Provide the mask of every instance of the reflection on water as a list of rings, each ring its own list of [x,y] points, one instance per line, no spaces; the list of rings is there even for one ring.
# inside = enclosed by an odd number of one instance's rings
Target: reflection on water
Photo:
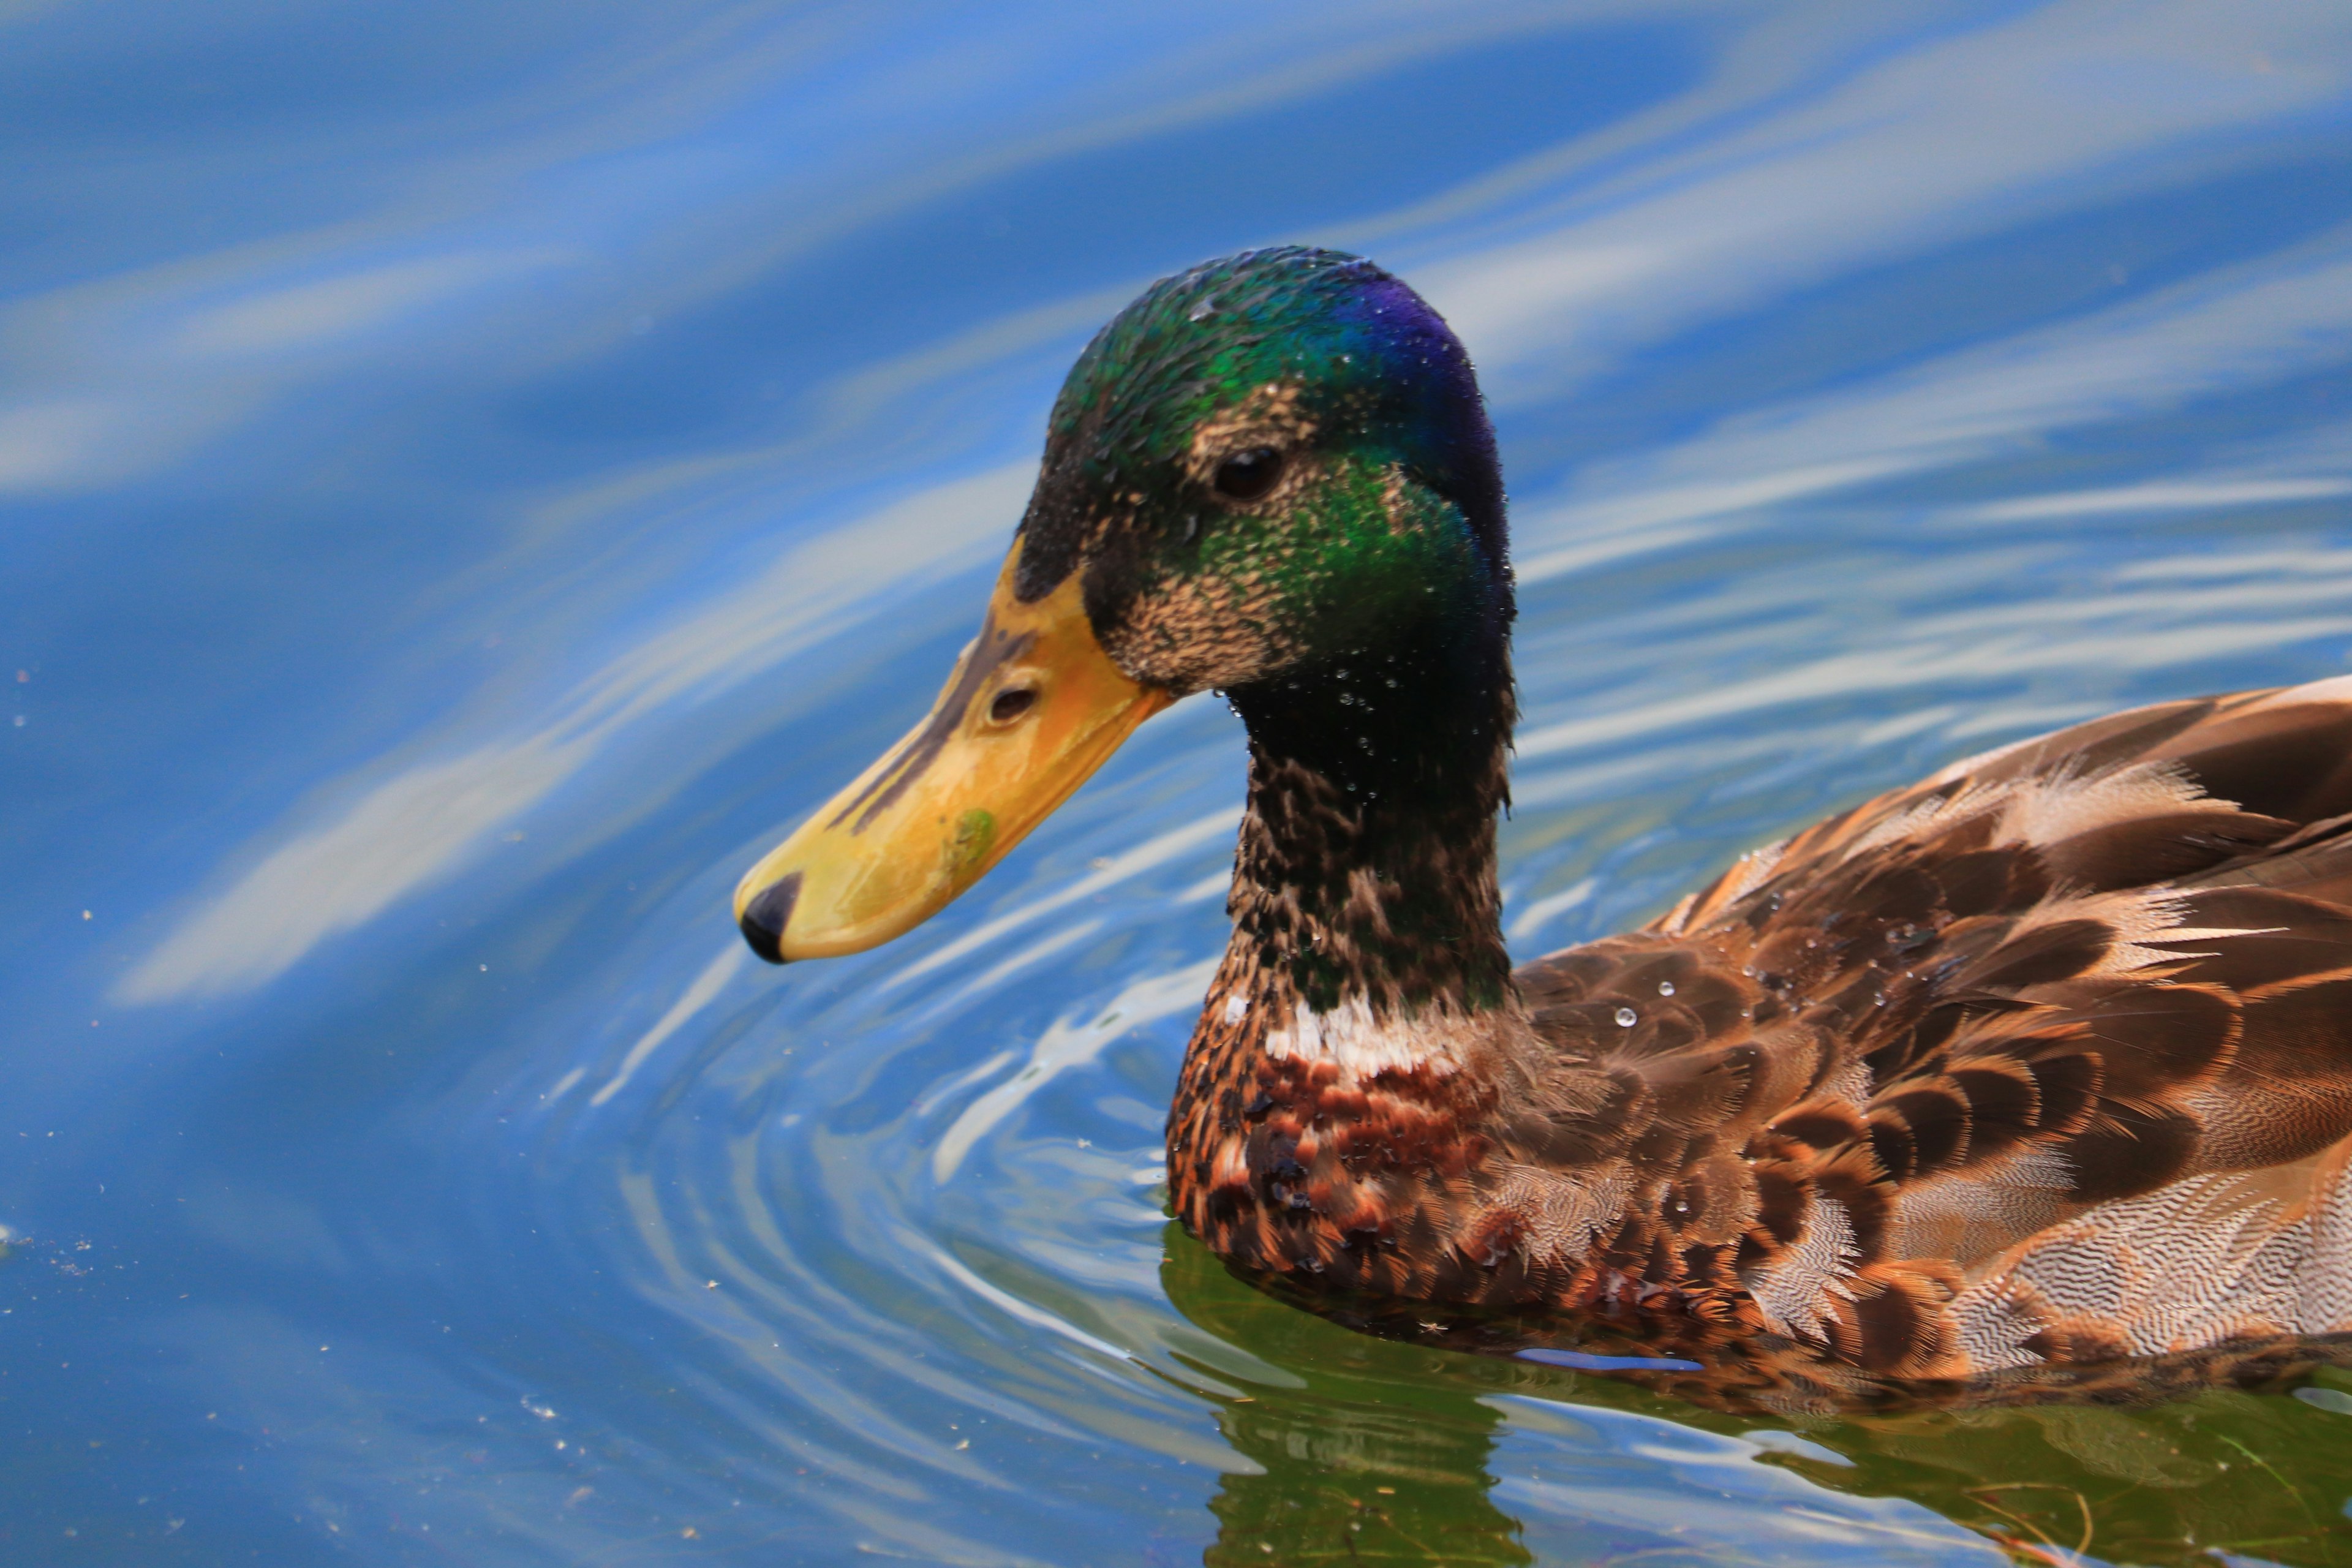
[[[1229,1397],[1218,1417],[1223,1437],[1259,1468],[1226,1476],[1210,1507],[1220,1525],[1219,1540],[1204,1558],[1209,1563],[1379,1562],[1524,1564],[1533,1562],[1517,1522],[1491,1500],[1491,1461],[1501,1413],[1480,1399],[1477,1359],[1419,1352],[1334,1329],[1306,1313],[1281,1308],[1234,1279],[1179,1226],[1169,1226],[1161,1279],[1176,1309],[1203,1331],[1253,1352],[1278,1373]]]
[[[1162,1216],[1160,1121],[1221,915],[1240,770],[1238,726],[1208,700],[1165,714],[977,892],[891,950],[773,975],[742,961],[726,897],[748,859],[907,727],[970,629],[1025,490],[1051,391],[1090,331],[1153,275],[1241,245],[1300,239],[1368,249],[1427,289],[1480,360],[1516,495],[1524,723],[1504,845],[1508,929],[1523,957],[1642,920],[1747,846],[1997,741],[2138,700],[2337,673],[2352,652],[2352,25],[2332,6],[2095,4],[1188,7],[648,5],[194,9],[0,5],[0,682],[7,1017],[0,1163],[0,1558],[32,1563],[1306,1562],[2329,1563],[2352,1555],[2352,1381],[2337,1371],[2167,1401],[1744,1414],[1655,1377],[1591,1373],[1357,1333],[1236,1283]]]
[[[2166,1399],[2119,1383],[2084,1397],[2026,1405],[1962,1390],[1886,1412],[1768,1415],[1753,1408],[1714,1410],[1701,1378],[1670,1380],[1697,1403],[1656,1392],[1643,1373],[1570,1373],[1507,1357],[1411,1345],[1354,1332],[1252,1290],[1171,1224],[1161,1277],[1171,1302],[1196,1325],[1262,1359],[1268,1370],[1226,1398],[1221,1429],[1262,1471],[1227,1476],[1211,1507],[1223,1527],[1210,1563],[1282,1562],[1494,1563],[2000,1562],[2002,1546],[2026,1561],[2202,1562],[2292,1546],[2294,1562],[2333,1563],[2339,1550],[2312,1500],[2340,1486],[2341,1448],[2310,1445],[2301,1408],[2352,1411],[2352,1372],[2325,1368],[2292,1400],[2219,1388]],[[1650,1497],[1622,1463],[1627,1452],[1677,1462],[1706,1479],[1693,1494]],[[1751,1522],[1760,1505],[1811,1526],[1777,1542]],[[1907,1499],[1855,1509],[1850,1499]]]

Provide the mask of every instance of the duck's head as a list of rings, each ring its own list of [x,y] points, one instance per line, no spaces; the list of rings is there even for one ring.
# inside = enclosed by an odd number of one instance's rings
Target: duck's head
[[[1052,412],[1040,476],[981,627],[924,722],[745,875],[734,908],[748,942],[772,963],[842,954],[875,946],[920,923],[979,879],[1091,774],[1142,721],[1186,694],[1216,688],[1234,695],[1312,686],[1329,673],[1404,659],[1459,664],[1470,684],[1500,680],[1510,605],[1502,488],[1492,436],[1466,354],[1439,316],[1407,286],[1366,260],[1329,251],[1284,247],[1211,262],[1154,285],[1099,332],[1072,369]]]

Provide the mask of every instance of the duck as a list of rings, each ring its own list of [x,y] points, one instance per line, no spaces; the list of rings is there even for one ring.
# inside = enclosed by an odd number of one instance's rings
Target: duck
[[[1516,713],[1507,501],[1497,447],[1468,353],[1438,313],[1399,277],[1351,254],[1284,246],[1210,261],[1154,283],[1092,338],[1051,405],[1039,474],[975,637],[921,722],[742,877],[733,913],[751,947],[776,964],[865,951],[911,930],[984,876],[1150,717],[1188,694],[1220,692],[1247,730],[1247,784],[1227,905],[1233,931],[1183,1057],[1166,1127],[1167,1200],[1177,1221],[1231,1267],[1281,1291],[1425,1321],[1611,1321],[1669,1347],[1756,1345],[1880,1378],[1958,1381],[2352,1335],[2352,677],[2142,707],[1967,758],[1751,852],[1641,928],[1514,965],[1503,940],[1496,847]]]

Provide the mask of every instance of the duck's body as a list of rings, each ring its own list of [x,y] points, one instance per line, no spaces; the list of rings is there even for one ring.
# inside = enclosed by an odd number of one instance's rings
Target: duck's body
[[[1391,278],[1354,258],[1291,250],[1241,257],[1160,283],[1096,339],[1058,403],[1039,488],[982,634],[925,725],[744,879],[738,918],[772,960],[852,950],[903,931],[974,880],[1149,713],[1186,690],[1224,689],[1250,729],[1252,771],[1231,903],[1235,931],[1185,1058],[1169,1125],[1170,1188],[1178,1217],[1223,1257],[1298,1286],[1400,1305],[1611,1315],[1688,1346],[1760,1341],[1887,1377],[1945,1379],[2352,1331],[2352,679],[2136,710],[1967,761],[1753,855],[1645,929],[1511,969],[1501,938],[1494,845],[1513,716],[1501,481],[1466,359],[1433,311]]]
[[[1515,1005],[1385,1027],[1303,1026],[1253,940],[1236,938],[1192,1046],[1171,1121],[1171,1181],[1178,1215],[1215,1250],[1255,1268],[1374,1296],[1640,1317],[1683,1344],[1780,1335],[1887,1376],[1945,1378],[2352,1328],[2352,679],[2127,712],[1959,763],[1756,854],[1642,931],[1549,955],[1514,973]]]

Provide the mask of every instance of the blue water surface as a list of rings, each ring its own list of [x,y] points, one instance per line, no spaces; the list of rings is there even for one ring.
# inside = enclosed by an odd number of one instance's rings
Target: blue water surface
[[[1448,313],[1481,366],[1513,487],[1524,713],[1504,853],[1509,936],[1523,957],[1643,920],[1744,847],[1969,752],[2120,705],[2352,669],[2352,9],[2324,3],[1339,5],[414,4],[0,0],[0,1560],[11,1563],[939,1563],[2331,1562],[2352,1557],[2352,1383],[2166,1407],[1778,1424],[1688,1408],[1611,1372],[1420,1351],[1356,1336],[1232,1281],[1163,1218],[1159,1132],[1180,1052],[1214,954],[1242,778],[1238,723],[1211,698],[1160,718],[971,897],[890,948],[777,974],[743,951],[727,901],[743,867],[915,720],[968,636],[1020,510],[1059,376],[1095,327],[1154,276],[1244,245],[1305,240],[1371,253]]]

